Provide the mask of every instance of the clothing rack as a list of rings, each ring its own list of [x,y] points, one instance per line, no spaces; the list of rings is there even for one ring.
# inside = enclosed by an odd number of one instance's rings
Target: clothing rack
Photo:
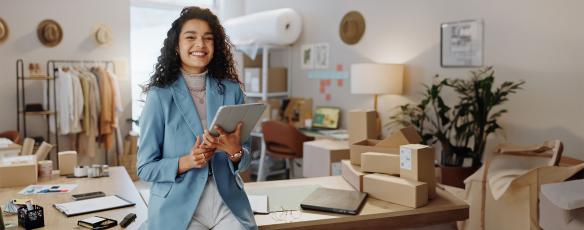
[[[109,60],[48,60],[46,64],[47,70],[47,75],[50,77],[57,78],[56,74],[59,66],[66,65],[77,64],[98,66],[99,65],[104,65],[107,70],[110,66],[113,73],[116,71],[115,66],[113,61]],[[119,128],[115,128],[115,132],[116,152],[116,156],[119,155],[120,145],[121,136]],[[105,159],[105,163],[109,165],[108,155],[108,151],[104,148]],[[58,111],[55,108],[55,119],[57,120]],[[58,122],[56,122],[55,129],[57,134],[58,126],[59,128]],[[56,105],[56,94],[54,100],[54,105]],[[56,140],[58,144],[58,134],[57,136]],[[55,84],[53,84],[53,88],[56,88]],[[114,163],[119,164],[119,161]],[[56,90],[52,91],[56,93]],[[58,152],[58,146],[57,149]]]

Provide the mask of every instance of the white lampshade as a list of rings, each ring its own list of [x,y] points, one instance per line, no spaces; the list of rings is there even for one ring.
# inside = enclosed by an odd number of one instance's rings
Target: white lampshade
[[[352,64],[350,72],[351,80],[351,94],[373,94],[377,95],[388,94],[402,94],[403,86],[404,65],[398,64],[387,64],[365,63],[361,63],[357,64]]]

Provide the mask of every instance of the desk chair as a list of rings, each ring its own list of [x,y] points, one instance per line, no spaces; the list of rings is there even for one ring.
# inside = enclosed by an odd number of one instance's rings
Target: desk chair
[[[267,121],[262,123],[262,129],[264,141],[266,145],[266,153],[271,156],[277,159],[282,159],[286,160],[286,167],[285,171],[289,180],[293,167],[292,160],[303,157],[303,142],[314,140],[314,138],[303,135],[300,131],[290,124],[277,121]]]
[[[20,136],[19,132],[12,130],[8,130],[10,131],[5,131],[0,133],[0,137],[9,139],[16,144],[20,144]]]

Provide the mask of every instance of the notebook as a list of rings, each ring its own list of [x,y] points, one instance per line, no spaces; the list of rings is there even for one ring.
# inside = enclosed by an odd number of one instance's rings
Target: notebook
[[[306,198],[302,201],[301,206],[304,209],[309,209],[313,210],[356,215],[359,211],[364,201],[368,194],[366,193],[355,191],[324,188],[322,187],[317,189]]]
[[[68,217],[73,216],[95,212],[103,211],[113,209],[133,206],[136,204],[131,202],[116,195],[109,196],[70,202],[54,204],[53,206],[58,210]]]

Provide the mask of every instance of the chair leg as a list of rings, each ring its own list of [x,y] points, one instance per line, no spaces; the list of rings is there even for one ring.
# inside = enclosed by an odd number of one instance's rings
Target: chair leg
[[[292,169],[293,165],[290,159],[286,159],[286,163],[287,179],[291,179],[292,177]]]

